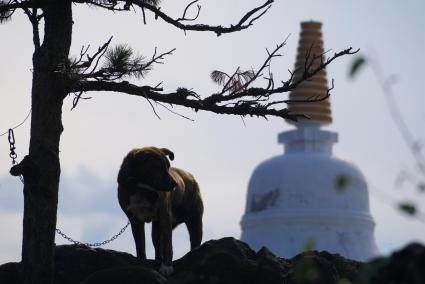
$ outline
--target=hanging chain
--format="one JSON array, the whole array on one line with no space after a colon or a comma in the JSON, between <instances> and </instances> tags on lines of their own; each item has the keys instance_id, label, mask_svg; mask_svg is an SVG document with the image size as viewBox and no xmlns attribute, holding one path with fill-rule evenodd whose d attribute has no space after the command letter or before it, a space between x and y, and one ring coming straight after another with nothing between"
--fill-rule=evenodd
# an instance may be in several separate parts
<instances>
[{"instance_id":1,"label":"hanging chain","mask_svg":"<svg viewBox=\"0 0 425 284\"><path fill-rule=\"evenodd\" d=\"M109 239L106 240L102 242L90 243L83 243L79 241L77 241L68 236L59 229L57 227L56 230L57 234L58 234L65 239L72 243L77 245L81 245L89 247L99 247L107 244L113 241L123 234L124 232L130 224L130 221L128 221L126 225L116 234Z\"/></svg>"},{"instance_id":2,"label":"hanging chain","mask_svg":"<svg viewBox=\"0 0 425 284\"><path fill-rule=\"evenodd\" d=\"M15 165L16 163L17 155L15 151L16 150L15 143L15 139L13 129L9 129L8 132L8 138L10 150L10 154L9 155L12 160L12 164Z\"/></svg>"},{"instance_id":3,"label":"hanging chain","mask_svg":"<svg viewBox=\"0 0 425 284\"><path fill-rule=\"evenodd\" d=\"M12 160L12 165L16 165L17 164L16 159L17 159L17 155L15 151L16 150L15 143L16 142L15 140L13 128L10 128L8 131L8 139L10 151L10 153L9 155ZM24 179L22 175L19 175L19 179L20 179L22 183L24 183Z\"/></svg>"},{"instance_id":4,"label":"hanging chain","mask_svg":"<svg viewBox=\"0 0 425 284\"><path fill-rule=\"evenodd\" d=\"M123 234L127 228L130 224L129 220L126 225L116 234L111 237L111 238L101 242L91 243L85 243L78 241L75 240L68 236L59 229L57 228L55 229L57 233L58 234L65 239L72 243L89 247L99 247L107 244L113 241ZM12 165L16 165L17 164L16 160L17 158L15 143L16 143L14 135L13 129L9 129L8 132L8 139L10 151L9 155L12 160ZM24 184L24 180L22 175L18 176L23 184Z\"/></svg>"}]
</instances>

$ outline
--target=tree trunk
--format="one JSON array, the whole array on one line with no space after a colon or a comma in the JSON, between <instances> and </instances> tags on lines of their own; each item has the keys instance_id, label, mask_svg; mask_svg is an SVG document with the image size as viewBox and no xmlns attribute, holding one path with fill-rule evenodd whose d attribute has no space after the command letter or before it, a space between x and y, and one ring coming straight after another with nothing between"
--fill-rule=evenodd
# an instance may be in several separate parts
<instances>
[{"instance_id":1,"label":"tree trunk","mask_svg":"<svg viewBox=\"0 0 425 284\"><path fill-rule=\"evenodd\" d=\"M44 284L54 283L54 246L60 173L59 150L60 137L63 130L62 123L62 104L66 94L68 56L71 43L72 27L72 14L71 1L67 0L59 1L46 1L46 5L43 9L45 25L44 30L44 38L41 46L34 51L33 58L32 106L31 136L30 141L29 154L21 164L25 182L24 189L24 207L23 230L22 260L25 283Z\"/></svg>"}]
</instances>

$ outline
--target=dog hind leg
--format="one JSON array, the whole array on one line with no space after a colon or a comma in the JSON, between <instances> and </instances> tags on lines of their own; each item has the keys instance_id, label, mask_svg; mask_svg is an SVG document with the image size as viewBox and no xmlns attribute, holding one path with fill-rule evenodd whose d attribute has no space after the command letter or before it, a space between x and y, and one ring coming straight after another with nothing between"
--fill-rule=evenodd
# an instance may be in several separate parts
<instances>
[{"instance_id":1,"label":"dog hind leg","mask_svg":"<svg viewBox=\"0 0 425 284\"><path fill-rule=\"evenodd\" d=\"M202 213L197 212L192 215L185 223L189 233L190 240L191 246L191 250L201 245L203 233L202 224Z\"/></svg>"}]
</instances>

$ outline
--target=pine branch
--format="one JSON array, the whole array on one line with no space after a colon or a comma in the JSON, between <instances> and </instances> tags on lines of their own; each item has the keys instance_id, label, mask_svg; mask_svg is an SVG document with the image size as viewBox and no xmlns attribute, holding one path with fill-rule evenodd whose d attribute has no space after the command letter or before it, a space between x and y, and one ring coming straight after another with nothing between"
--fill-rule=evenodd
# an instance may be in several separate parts
<instances>
[{"instance_id":1,"label":"pine branch","mask_svg":"<svg viewBox=\"0 0 425 284\"><path fill-rule=\"evenodd\" d=\"M118 45L110 49L109 46L111 38L92 56L87 56L89 60L83 61L82 58L87 54L88 46L86 49L82 48L79 59L74 59L73 68L83 70L79 72L81 80L91 80L89 79L99 80L114 81L123 79L125 77L133 77L137 79L144 78L153 68L153 64L162 64L165 57L173 54L175 48L163 53L158 54L156 47L151 59L143 56L135 54L132 48L124 44ZM104 61L101 67L97 68L98 64L102 57L104 57ZM92 71L87 71L90 66L92 66Z\"/></svg>"},{"instance_id":2,"label":"pine branch","mask_svg":"<svg viewBox=\"0 0 425 284\"><path fill-rule=\"evenodd\" d=\"M13 6L12 0L7 1L1 0L0 3L0 24L3 23L5 23L11 20L12 16L16 10L17 8Z\"/></svg>"},{"instance_id":3,"label":"pine branch","mask_svg":"<svg viewBox=\"0 0 425 284\"><path fill-rule=\"evenodd\" d=\"M307 117L302 114L292 114L280 105L297 102L315 102L325 100L330 96L330 92L334 86L334 82L325 96L321 97L308 98L304 100L283 100L275 96L295 89L301 83L309 79L325 68L334 60L342 56L357 53L358 51L352 51L351 47L337 53L324 61L323 56L310 55L309 62L299 78L294 79L295 72L291 72L290 78L286 81L282 81L282 86L275 87L272 74L270 70L270 63L273 58L279 56L278 51L284 46L285 40L271 52L267 51L268 56L258 70L241 71L239 67L231 76L221 71L212 71L211 78L217 83L224 86L221 92L208 95L203 98L193 91L182 88L178 88L175 92L167 93L160 87L142 86L133 85L127 82L115 82L119 77L95 77L96 81L90 80L94 77L86 77L70 87L69 92L80 93L92 91L105 91L118 92L142 97L150 101L183 106L198 110L210 111L219 114L230 114L244 116L258 116L263 117L274 116L295 121L300 117ZM125 48L114 51L110 56L110 63L112 69L123 64L123 70L129 70L123 62L131 61L132 51ZM253 83L257 81L266 68L268 68L268 77L264 78L268 84L264 88L250 87ZM156 50L151 62L155 61Z\"/></svg>"},{"instance_id":4,"label":"pine branch","mask_svg":"<svg viewBox=\"0 0 425 284\"><path fill-rule=\"evenodd\" d=\"M11 18L14 13L17 9L32 9L41 8L41 4L40 1L32 0L25 1L5 0L0 0L0 24L3 23L7 22L12 19Z\"/></svg>"}]
</instances>

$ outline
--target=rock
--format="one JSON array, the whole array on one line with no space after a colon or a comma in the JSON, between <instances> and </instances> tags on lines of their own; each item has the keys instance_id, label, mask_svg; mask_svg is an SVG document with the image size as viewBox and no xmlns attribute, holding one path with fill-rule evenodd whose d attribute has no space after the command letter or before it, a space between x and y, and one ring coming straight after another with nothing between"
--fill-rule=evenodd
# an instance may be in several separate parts
<instances>
[{"instance_id":1,"label":"rock","mask_svg":"<svg viewBox=\"0 0 425 284\"><path fill-rule=\"evenodd\" d=\"M12 262L11 263L7 263L2 265L0 265L0 283L15 284L20 284L23 282L21 268L20 263L16 263Z\"/></svg>"},{"instance_id":2,"label":"rock","mask_svg":"<svg viewBox=\"0 0 425 284\"><path fill-rule=\"evenodd\" d=\"M208 241L199 247L178 260L174 264L175 271L170 280L171 283L203 284L210 283L230 283L234 284L241 283L251 283L255 277L255 273L257 269L256 257L256 253L250 249L248 245L232 238L225 238L218 240Z\"/></svg>"},{"instance_id":3,"label":"rock","mask_svg":"<svg viewBox=\"0 0 425 284\"><path fill-rule=\"evenodd\" d=\"M161 284L169 283L174 284L261 284L322 284L362 284L399 283L420 284L425 283L425 247L419 244L412 244L386 258L379 258L365 264L347 259L339 255L326 252L311 251L302 253L291 259L283 259L276 256L266 248L262 248L257 252L253 251L248 245L233 238L225 238L206 242L180 259L174 262L174 273L167 278L157 273L154 260L142 262L130 254L110 250L96 249L73 245L57 246L55 255L56 261L55 284L102 284L115 283L130 284L134 283ZM17 263L8 263L0 266L0 283L15 284L22 284L21 264Z\"/></svg>"},{"instance_id":4,"label":"rock","mask_svg":"<svg viewBox=\"0 0 425 284\"><path fill-rule=\"evenodd\" d=\"M110 269L103 270L96 272L88 277L87 279L79 283L84 284L115 284L119 283L132 284L138 284L142 283L153 284L164 284L168 283L167 279L160 274L154 270L146 268L139 266L134 266L130 267L125 267Z\"/></svg>"},{"instance_id":5,"label":"rock","mask_svg":"<svg viewBox=\"0 0 425 284\"><path fill-rule=\"evenodd\" d=\"M112 250L96 249L92 249L84 246L74 245L62 245L56 247L55 256L55 283L60 284L71 284L78 283L97 271L108 269L113 269L121 267L138 265L143 266L152 267L152 264L140 262L137 258L128 253L118 252Z\"/></svg>"},{"instance_id":6,"label":"rock","mask_svg":"<svg viewBox=\"0 0 425 284\"><path fill-rule=\"evenodd\" d=\"M364 267L359 274L358 279L356 283L361 284L385 284L389 283L394 284L402 284L406 283L413 284L421 284L425 283L425 248L423 245L416 243L412 243L401 250L395 252L389 257L383 257L373 260L366 265Z\"/></svg>"},{"instance_id":7,"label":"rock","mask_svg":"<svg viewBox=\"0 0 425 284\"><path fill-rule=\"evenodd\" d=\"M354 280L360 267L361 263L345 259L340 255L323 252L309 252L301 254L289 261L276 256L265 247L256 253L243 242L230 238L225 238L220 240L206 242L200 247L175 262L175 272L169 280L172 284L211 284L218 283L222 284L231 283L257 284L268 283L272 284L291 283L315 283L338 284Z\"/></svg>"},{"instance_id":8,"label":"rock","mask_svg":"<svg viewBox=\"0 0 425 284\"><path fill-rule=\"evenodd\" d=\"M256 283L261 283L280 284L284 283L284 280L287 276L292 266L291 264L283 259L277 257L269 250L265 246L258 251L256 258L258 267L256 274Z\"/></svg>"},{"instance_id":9,"label":"rock","mask_svg":"<svg viewBox=\"0 0 425 284\"><path fill-rule=\"evenodd\" d=\"M295 283L299 284L303 283L328 284L336 283L334 284L350 283L354 281L362 264L355 261L346 259L338 254L332 254L325 251L320 252L314 251L308 251L310 252L305 252L294 257L291 261L293 267L285 283Z\"/></svg>"}]
</instances>

